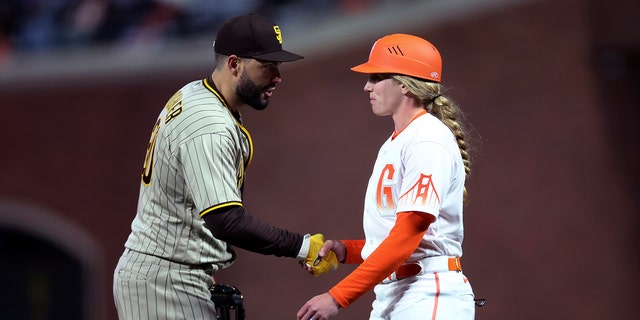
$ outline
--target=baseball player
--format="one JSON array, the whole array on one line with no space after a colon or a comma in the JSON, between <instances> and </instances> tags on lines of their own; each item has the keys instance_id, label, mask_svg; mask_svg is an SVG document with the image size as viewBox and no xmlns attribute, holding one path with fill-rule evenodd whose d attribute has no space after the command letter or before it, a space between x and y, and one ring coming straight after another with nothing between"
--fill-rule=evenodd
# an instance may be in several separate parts
<instances>
[{"instance_id":1,"label":"baseball player","mask_svg":"<svg viewBox=\"0 0 640 320\"><path fill-rule=\"evenodd\" d=\"M323 259L314 265L318 253L324 242L322 234L304 235L268 225L251 215L244 209L242 195L245 175L253 156L252 137L242 123L239 108L246 105L258 110L265 109L277 85L281 80L279 63L300 60L301 56L282 49L282 31L271 19L250 14L228 19L220 27L214 44L215 66L210 77L188 83L173 95L160 113L153 128L144 163L137 210L123 253L114 272L113 291L119 319L216 319L215 306L209 289L214 283L213 274L218 270L229 267L236 258L235 246L266 255L298 258L314 274L326 272L338 266L335 256Z\"/></svg>"},{"instance_id":2,"label":"baseball player","mask_svg":"<svg viewBox=\"0 0 640 320\"><path fill-rule=\"evenodd\" d=\"M465 179L469 171L469 159L463 131L460 125L458 108L451 100L441 94L441 56L434 46L422 38L405 34L393 34L378 39L372 47L368 61L350 69L356 72L370 74L364 90L368 95L373 113L379 116L389 116L393 119L394 131L381 147L366 190L363 219L366 240L328 240L319 255L334 251L342 263L360 263L355 270L326 293L313 297L296 313L299 320L324 320L335 316L341 308L345 308L372 288L376 293L369 319L403 319L462 320L474 318L474 294L468 280L462 272L463 202L466 194Z\"/></svg>"}]
</instances>

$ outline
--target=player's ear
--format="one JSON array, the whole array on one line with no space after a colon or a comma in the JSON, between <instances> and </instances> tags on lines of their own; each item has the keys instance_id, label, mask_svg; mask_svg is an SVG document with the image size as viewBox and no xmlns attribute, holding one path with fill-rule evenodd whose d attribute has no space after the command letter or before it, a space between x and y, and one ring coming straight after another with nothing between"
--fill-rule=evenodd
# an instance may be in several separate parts
<instances>
[{"instance_id":1,"label":"player's ear","mask_svg":"<svg viewBox=\"0 0 640 320\"><path fill-rule=\"evenodd\" d=\"M241 60L238 56L234 55L232 55L228 57L227 62L227 66L230 71L234 76L238 74L239 72L239 65L241 61Z\"/></svg>"},{"instance_id":2,"label":"player's ear","mask_svg":"<svg viewBox=\"0 0 640 320\"><path fill-rule=\"evenodd\" d=\"M410 92L408 88L403 84L400 84L399 86L402 94L405 95L409 94Z\"/></svg>"}]
</instances>

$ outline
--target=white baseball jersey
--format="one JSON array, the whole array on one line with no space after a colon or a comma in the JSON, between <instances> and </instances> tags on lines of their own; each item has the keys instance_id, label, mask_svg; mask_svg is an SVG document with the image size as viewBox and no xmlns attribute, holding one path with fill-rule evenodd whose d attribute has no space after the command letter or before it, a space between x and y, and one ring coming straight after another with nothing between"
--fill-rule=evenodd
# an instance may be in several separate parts
<instances>
[{"instance_id":1,"label":"white baseball jersey","mask_svg":"<svg viewBox=\"0 0 640 320\"><path fill-rule=\"evenodd\" d=\"M396 213L407 211L419 211L433 215L436 219L429 227L418 248L410 257L408 261L416 261L429 256L462 256L461 246L463 238L462 201L465 178L465 172L459 148L453 134L440 120L427 113L415 119L402 131L394 137L390 137L381 147L369 181L365 197L363 224L366 239L366 243L362 251L362 256L365 260L388 235L396 220Z\"/></svg>"},{"instance_id":2,"label":"white baseball jersey","mask_svg":"<svg viewBox=\"0 0 640 320\"><path fill-rule=\"evenodd\" d=\"M233 247L213 237L201 216L212 210L231 205L241 205L242 199L241 191L245 172L252 159L253 147L251 138L247 130L241 125L239 115L234 116L209 79L189 83L173 95L160 114L152 133L142 176L137 214L132 223L132 231L124 247L179 263L194 265L213 263L214 271L231 265L236 256Z\"/></svg>"}]
</instances>

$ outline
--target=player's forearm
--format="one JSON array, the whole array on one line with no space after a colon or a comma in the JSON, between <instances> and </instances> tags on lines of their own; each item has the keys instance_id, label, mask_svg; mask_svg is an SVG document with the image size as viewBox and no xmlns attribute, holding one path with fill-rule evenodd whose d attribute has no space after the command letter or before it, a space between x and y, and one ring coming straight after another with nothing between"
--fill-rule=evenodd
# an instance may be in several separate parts
<instances>
[{"instance_id":1,"label":"player's forearm","mask_svg":"<svg viewBox=\"0 0 640 320\"><path fill-rule=\"evenodd\" d=\"M371 289L400 266L415 251L430 223L432 217L423 213L403 212L398 214L396 224L387 237L369 257L357 268L353 272L332 288L329 292L340 305L341 307L345 308Z\"/></svg>"},{"instance_id":2,"label":"player's forearm","mask_svg":"<svg viewBox=\"0 0 640 320\"><path fill-rule=\"evenodd\" d=\"M297 257L303 242L304 235L269 225L251 215L242 208L238 206L207 214L204 218L207 226L215 237L237 247L254 252L266 255L270 255L290 257Z\"/></svg>"}]
</instances>

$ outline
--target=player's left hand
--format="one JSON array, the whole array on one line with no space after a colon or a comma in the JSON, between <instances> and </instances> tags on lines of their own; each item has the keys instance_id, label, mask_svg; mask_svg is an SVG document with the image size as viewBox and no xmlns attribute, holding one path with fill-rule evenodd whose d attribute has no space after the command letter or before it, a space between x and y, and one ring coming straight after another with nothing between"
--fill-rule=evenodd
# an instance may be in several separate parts
<instances>
[{"instance_id":1,"label":"player's left hand","mask_svg":"<svg viewBox=\"0 0 640 320\"><path fill-rule=\"evenodd\" d=\"M315 276L337 269L338 265L338 259L333 251L328 251L322 255L320 254L325 242L323 234L316 234L310 237L309 251L307 256L304 261L299 261L303 268L311 274Z\"/></svg>"},{"instance_id":2,"label":"player's left hand","mask_svg":"<svg viewBox=\"0 0 640 320\"><path fill-rule=\"evenodd\" d=\"M335 316L339 311L339 305L329 293L325 293L314 297L308 301L303 306L297 313L297 320L307 320L311 319L316 320L327 320Z\"/></svg>"}]
</instances>

